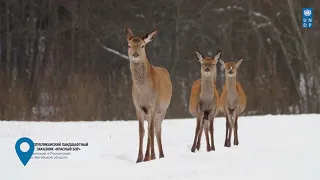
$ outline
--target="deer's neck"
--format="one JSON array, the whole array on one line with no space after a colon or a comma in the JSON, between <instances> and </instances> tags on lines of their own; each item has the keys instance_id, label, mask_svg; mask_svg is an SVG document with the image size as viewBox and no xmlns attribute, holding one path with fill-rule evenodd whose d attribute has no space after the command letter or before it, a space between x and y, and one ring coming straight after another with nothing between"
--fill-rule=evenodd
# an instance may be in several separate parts
<instances>
[{"instance_id":1,"label":"deer's neck","mask_svg":"<svg viewBox=\"0 0 320 180\"><path fill-rule=\"evenodd\" d=\"M147 83L150 77L149 75L150 73L150 68L151 68L149 63L147 59L142 60L144 61L138 62L130 62L130 67L132 75L132 77L134 85L139 86L141 86Z\"/></svg>"},{"instance_id":2,"label":"deer's neck","mask_svg":"<svg viewBox=\"0 0 320 180\"><path fill-rule=\"evenodd\" d=\"M229 96L233 96L236 95L236 76L232 77L227 77L226 80L227 91Z\"/></svg>"},{"instance_id":3,"label":"deer's neck","mask_svg":"<svg viewBox=\"0 0 320 180\"><path fill-rule=\"evenodd\" d=\"M203 97L212 97L215 84L215 77L213 76L202 76L201 79L201 91L200 96Z\"/></svg>"}]
</instances>

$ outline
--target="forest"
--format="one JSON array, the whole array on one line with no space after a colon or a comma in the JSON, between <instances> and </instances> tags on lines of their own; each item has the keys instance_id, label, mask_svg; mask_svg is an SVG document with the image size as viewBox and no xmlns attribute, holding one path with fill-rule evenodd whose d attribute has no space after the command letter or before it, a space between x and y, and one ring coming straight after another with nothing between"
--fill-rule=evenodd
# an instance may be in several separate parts
<instances>
[{"instance_id":1,"label":"forest","mask_svg":"<svg viewBox=\"0 0 320 180\"><path fill-rule=\"evenodd\" d=\"M158 27L159 33L146 47L147 55L151 64L164 67L169 71L173 85L173 94L166 118L191 118L188 108L189 99L192 83L200 77L200 64L196 57L196 50L207 56L213 56L220 48L223 52L221 57L225 61L236 61L243 58L237 77L247 95L247 105L243 115L320 113L320 37L319 14L316 7L320 7L320 1L316 0L156 0L149 1L142 0L0 0L0 120L45 121L136 120L135 110L132 102L131 87L132 83L129 65L127 43L123 27L128 26L138 35L143 35ZM309 29L302 27L302 9L306 7L313 7L313 27ZM223 68L218 64L217 86L219 93L225 80Z\"/></svg>"}]
</instances>

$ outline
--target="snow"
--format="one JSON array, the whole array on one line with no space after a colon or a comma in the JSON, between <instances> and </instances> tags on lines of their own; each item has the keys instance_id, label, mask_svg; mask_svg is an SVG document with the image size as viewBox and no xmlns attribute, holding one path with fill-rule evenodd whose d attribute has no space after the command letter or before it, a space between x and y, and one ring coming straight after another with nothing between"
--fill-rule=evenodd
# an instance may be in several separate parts
<instances>
[{"instance_id":1,"label":"snow","mask_svg":"<svg viewBox=\"0 0 320 180\"><path fill-rule=\"evenodd\" d=\"M225 123L224 118L216 118L215 125L215 143L216 151L206 152L205 139L203 137L200 152L191 153L190 149L193 141L195 125L195 119L165 120L163 124L163 145L165 158L137 164L135 163L138 151L138 126L137 121L125 122L126 121L108 122L97 121L93 122L40 122L0 121L0 168L0 180L52 180L69 178L73 180L123 180L148 180L187 180L206 179L229 180L299 180L303 179L312 180L320 180L320 167L317 163L320 159L320 130L320 114L310 114L308 115L274 115L243 117L239 117L239 146L233 146L229 148L224 147ZM27 165L23 166L16 156L14 148L16 140L23 136L29 137L35 142L88 142L88 146L74 155L65 160L47 160L31 159ZM155 152L158 158L157 147ZM146 135L144 146L146 146Z\"/></svg>"}]
</instances>

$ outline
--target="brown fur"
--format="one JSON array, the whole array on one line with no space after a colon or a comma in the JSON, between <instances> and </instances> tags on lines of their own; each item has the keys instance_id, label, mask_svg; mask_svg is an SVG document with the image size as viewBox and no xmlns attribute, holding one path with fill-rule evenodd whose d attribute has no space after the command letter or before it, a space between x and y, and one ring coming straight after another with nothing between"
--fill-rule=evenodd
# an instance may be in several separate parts
<instances>
[{"instance_id":1,"label":"brown fur","mask_svg":"<svg viewBox=\"0 0 320 180\"><path fill-rule=\"evenodd\" d=\"M190 98L189 105L189 111L193 117L196 117L196 111L200 94L201 90L201 79L195 80L192 86ZM215 97L219 97L219 93L217 89L217 88L214 87L214 92L213 96ZM220 98L216 98L216 103L218 104L219 101L217 100Z\"/></svg>"},{"instance_id":2,"label":"brown fur","mask_svg":"<svg viewBox=\"0 0 320 180\"><path fill-rule=\"evenodd\" d=\"M242 62L242 59L237 62L226 62L226 63L221 60L220 61L225 70L226 81L223 87L222 92L220 96L219 103L219 110L225 114L226 118L226 134L224 147L231 147L231 142L230 144L231 139L232 129L234 129L234 145L239 145L238 134L238 119L239 115L243 112L246 106L246 96L241 85L241 83L236 81L237 70Z\"/></svg>"},{"instance_id":3,"label":"brown fur","mask_svg":"<svg viewBox=\"0 0 320 180\"><path fill-rule=\"evenodd\" d=\"M154 147L154 134L156 134L158 144L159 156L160 158L164 157L161 136L161 128L162 122L165 117L167 109L170 103L172 94L172 83L168 71L164 68L151 65L149 62L144 48L147 43L151 41L157 32L156 29L149 33L141 37L135 37L130 29L126 26L125 30L129 48L128 49L128 53L130 61L130 68L131 70L133 83L132 88L132 96L139 124L139 148L138 157L136 162L148 161L156 158ZM148 120L148 138L146 152L143 160L143 140L145 132L144 127L144 120Z\"/></svg>"},{"instance_id":4,"label":"brown fur","mask_svg":"<svg viewBox=\"0 0 320 180\"><path fill-rule=\"evenodd\" d=\"M199 52L196 52L199 60L201 64L201 78L195 81L192 86L191 93L189 101L189 110L192 116L196 117L197 123L195 131L194 141L191 150L193 153L197 147L198 151L200 149L201 139L203 129L204 129L206 138L207 146L207 151L215 150L213 132L214 127L213 126L214 117L218 114L219 110L218 109L218 104L219 94L216 88L216 65L221 56L221 51L219 51L214 58L209 57L203 58ZM211 146L209 140L209 131L211 138Z\"/></svg>"}]
</instances>

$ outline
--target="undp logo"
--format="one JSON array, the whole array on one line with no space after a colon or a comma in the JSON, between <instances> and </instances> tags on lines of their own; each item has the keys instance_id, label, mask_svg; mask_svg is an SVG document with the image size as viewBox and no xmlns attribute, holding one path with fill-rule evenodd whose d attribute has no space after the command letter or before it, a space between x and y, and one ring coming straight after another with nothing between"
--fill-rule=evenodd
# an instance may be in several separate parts
<instances>
[{"instance_id":1,"label":"undp logo","mask_svg":"<svg viewBox=\"0 0 320 180\"><path fill-rule=\"evenodd\" d=\"M307 10L303 10L305 11L303 12L305 16L311 16L312 15L312 11L308 9L305 9Z\"/></svg>"},{"instance_id":2,"label":"undp logo","mask_svg":"<svg viewBox=\"0 0 320 180\"><path fill-rule=\"evenodd\" d=\"M302 21L302 27L305 28L312 28L313 22L313 17L312 19L313 13L313 8L302 8L302 15L301 13L302 17L301 19Z\"/></svg>"}]
</instances>

